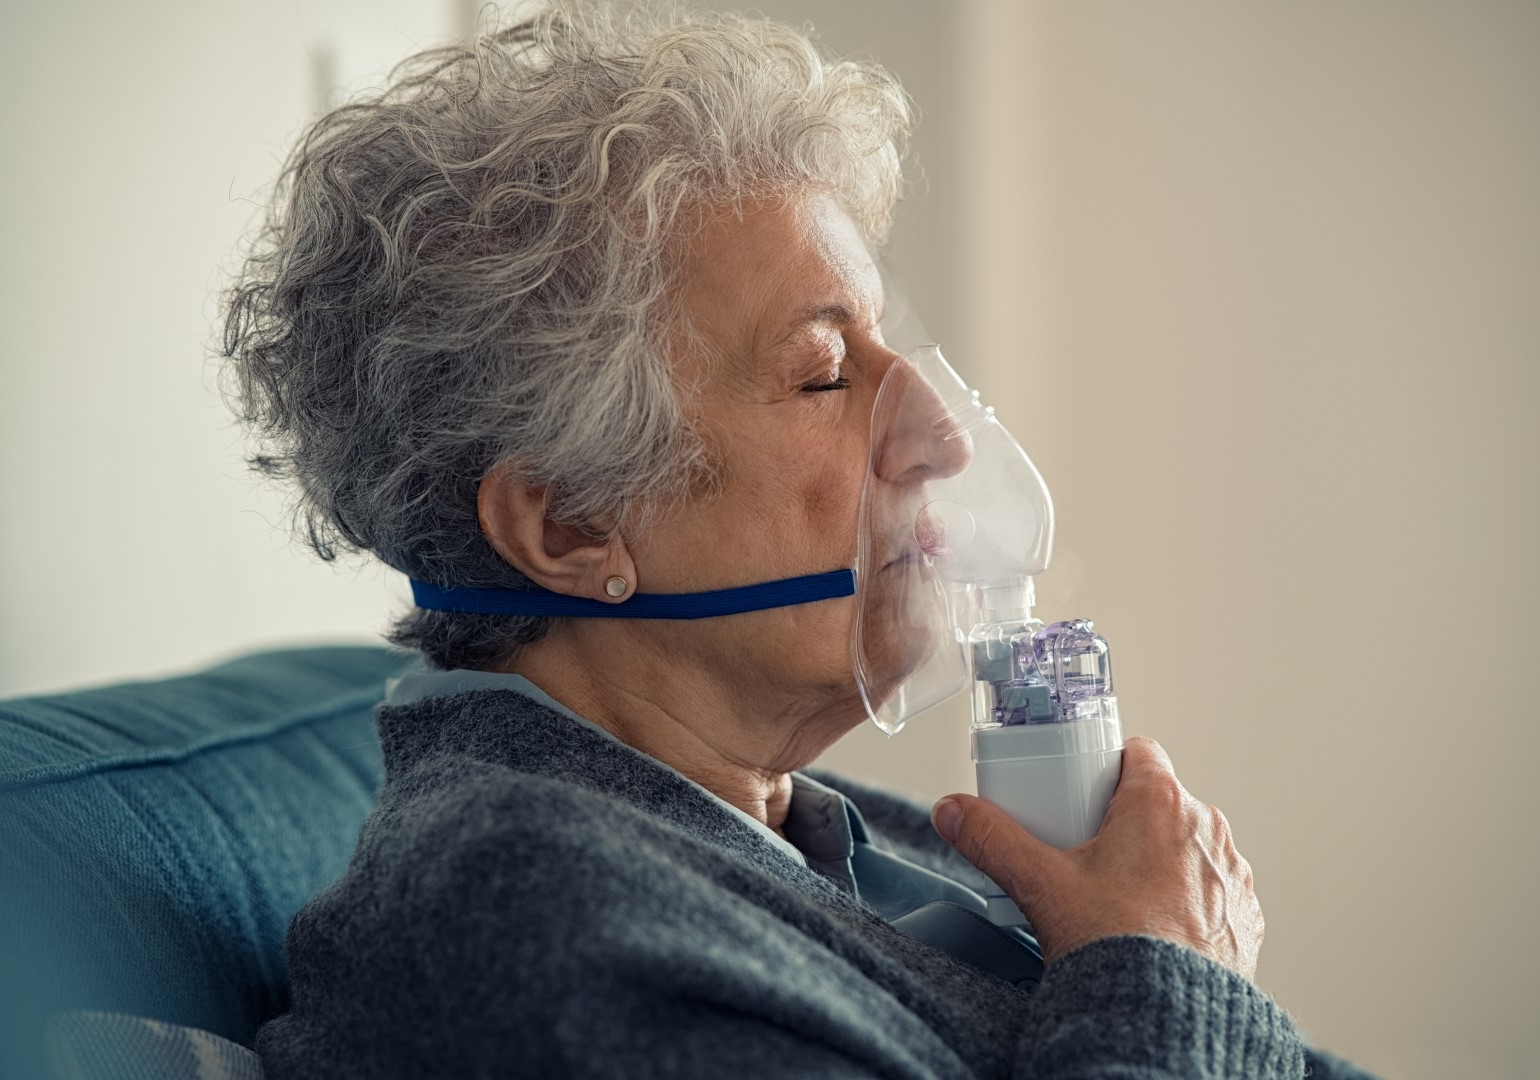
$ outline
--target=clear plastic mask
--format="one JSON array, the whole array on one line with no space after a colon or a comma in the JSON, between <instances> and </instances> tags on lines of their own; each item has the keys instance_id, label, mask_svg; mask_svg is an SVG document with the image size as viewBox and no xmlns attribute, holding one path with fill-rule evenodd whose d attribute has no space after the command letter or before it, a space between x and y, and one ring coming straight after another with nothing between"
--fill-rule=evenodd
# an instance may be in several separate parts
<instances>
[{"instance_id":1,"label":"clear plastic mask","mask_svg":"<svg viewBox=\"0 0 1540 1080\"><path fill-rule=\"evenodd\" d=\"M1029 592L1032 577L1047 568L1052 546L1053 510L1046 484L1021 446L944 359L937 345L917 349L888 370L874 400L869 465L860 505L856 605L851 644L855 677L869 717L885 732L895 735L911 717L969 688L968 636L976 607L972 598L979 589L1016 585Z\"/></svg>"}]
</instances>

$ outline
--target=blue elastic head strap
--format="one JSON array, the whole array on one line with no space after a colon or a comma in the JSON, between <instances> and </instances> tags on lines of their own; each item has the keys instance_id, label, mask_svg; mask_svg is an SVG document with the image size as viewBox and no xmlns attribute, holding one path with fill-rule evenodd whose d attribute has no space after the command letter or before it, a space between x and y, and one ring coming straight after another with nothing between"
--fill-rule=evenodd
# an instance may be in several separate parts
<instances>
[{"instance_id":1,"label":"blue elastic head strap","mask_svg":"<svg viewBox=\"0 0 1540 1080\"><path fill-rule=\"evenodd\" d=\"M674 594L635 594L623 602L611 604L589 598L568 596L540 589L530 590L435 586L413 579L411 583L415 605L422 609L476 614L654 619L696 619L764 610L854 595L857 583L853 569L840 570L715 591Z\"/></svg>"}]
</instances>

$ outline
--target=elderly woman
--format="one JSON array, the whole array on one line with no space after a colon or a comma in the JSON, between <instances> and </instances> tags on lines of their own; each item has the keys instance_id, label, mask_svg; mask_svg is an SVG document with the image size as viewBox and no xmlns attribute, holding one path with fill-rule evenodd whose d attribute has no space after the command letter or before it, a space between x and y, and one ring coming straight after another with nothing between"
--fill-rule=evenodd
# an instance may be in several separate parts
<instances>
[{"instance_id":1,"label":"elderly woman","mask_svg":"<svg viewBox=\"0 0 1540 1080\"><path fill-rule=\"evenodd\" d=\"M343 548L370 552L419 583L420 596L491 587L533 599L496 614L438 602L411 611L390 634L427 662L392 685L378 713L387 780L347 874L295 917L288 943L293 1007L261 1030L257 1046L271 1078L427 1076L1296 1077L1352 1068L1306 1049L1285 1013L1251 984L1263 928L1249 873L1220 814L1186 794L1154 742L1130 740L1113 805L1096 840L1066 853L1042 845L987 802L951 795L933 815L887 794L801 771L865 716L848 649L855 602L847 590L699 619L644 618L648 596L710 593L851 567L877 387L891 372L914 379L878 330L885 300L872 257L899 191L905 95L879 68L827 59L792 29L760 19L615 19L567 10L413 58L381 96L334 110L308 132L286 168L272 216L228 304L225 347L245 417L267 441L258 466L295 482L309 541L325 559ZM1037 939L987 928L964 949L939 945L902 917L915 900L972 897L988 874L1028 914ZM924 433L883 450L873 481L902 494L961 467L959 442Z\"/></svg>"}]
</instances>

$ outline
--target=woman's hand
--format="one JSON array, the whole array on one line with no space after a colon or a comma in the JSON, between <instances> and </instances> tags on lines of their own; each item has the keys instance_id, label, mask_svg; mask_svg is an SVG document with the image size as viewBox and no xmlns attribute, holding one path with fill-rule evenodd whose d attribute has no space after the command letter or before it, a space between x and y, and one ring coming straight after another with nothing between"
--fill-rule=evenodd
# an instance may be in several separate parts
<instances>
[{"instance_id":1,"label":"woman's hand","mask_svg":"<svg viewBox=\"0 0 1540 1080\"><path fill-rule=\"evenodd\" d=\"M1131 738L1125 744L1120 781L1097 837L1077 848L1063 852L1033 837L996 805L968 795L947 795L933 809L933 822L941 836L1003 889L1030 920L1048 964L1080 946L1105 937L1138 933L1165 938L1187 946L1252 979L1264 934L1264 923L1249 864L1235 848L1226 819L1218 810L1195 799L1182 787L1164 750L1153 739Z\"/></svg>"}]
</instances>

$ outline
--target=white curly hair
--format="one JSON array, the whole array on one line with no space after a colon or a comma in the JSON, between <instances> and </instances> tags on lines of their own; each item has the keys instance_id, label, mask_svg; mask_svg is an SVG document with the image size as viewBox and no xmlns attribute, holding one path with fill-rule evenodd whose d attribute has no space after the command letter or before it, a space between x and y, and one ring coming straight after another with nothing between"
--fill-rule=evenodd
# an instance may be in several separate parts
<instances>
[{"instance_id":1,"label":"white curly hair","mask_svg":"<svg viewBox=\"0 0 1540 1080\"><path fill-rule=\"evenodd\" d=\"M306 130L281 171L268 214L223 302L223 355L231 402L258 441L253 467L293 484L296 528L323 559L365 550L415 578L441 585L533 587L491 549L477 524L477 485L500 465L549 490L553 517L592 528L642 528L654 510L699 492L712 471L671 376L668 343L686 327L668 303L678 250L699 209L815 190L831 192L876 246L884 240L901 185L900 161L911 114L901 86L878 66L826 57L805 33L770 19L563 4L488 29L471 42L423 51L397 66L386 89L331 110ZM549 620L413 610L395 624L389 640L421 651L435 668L492 667L544 633Z\"/></svg>"}]
</instances>

